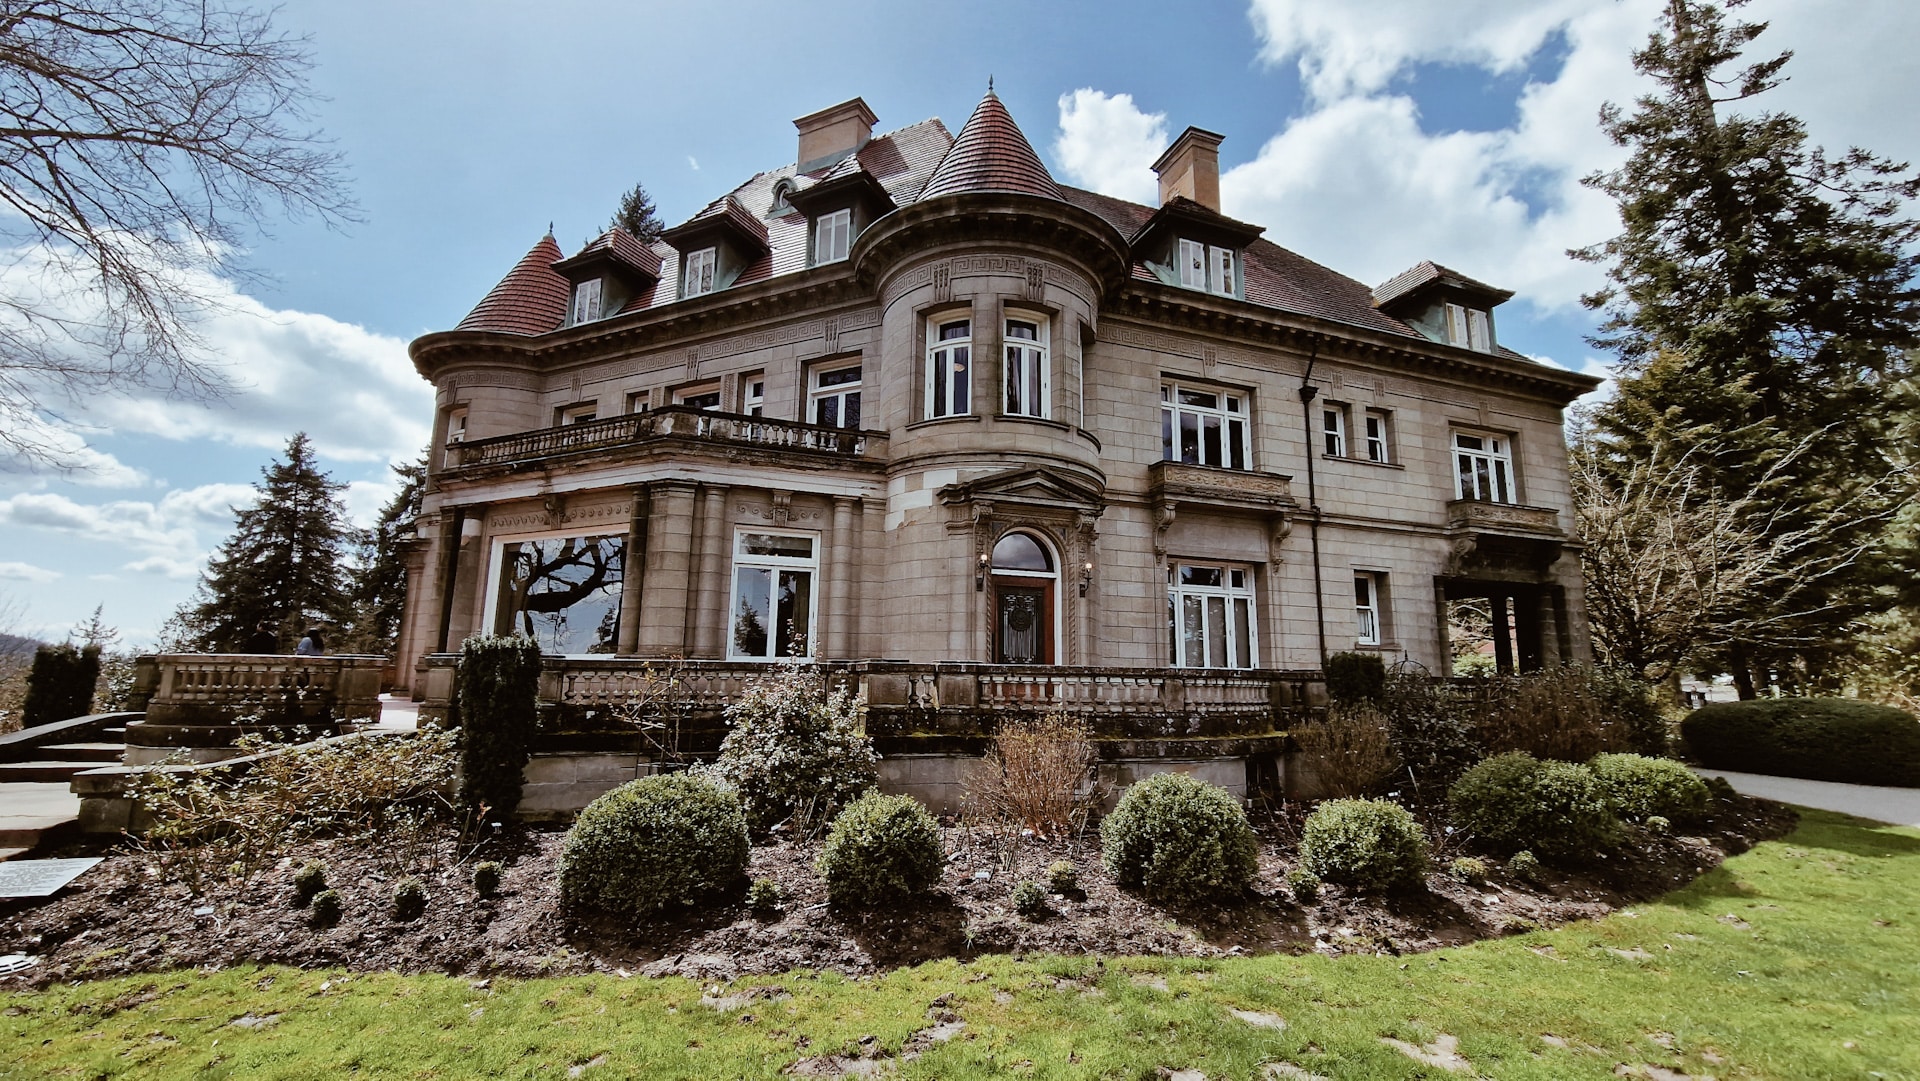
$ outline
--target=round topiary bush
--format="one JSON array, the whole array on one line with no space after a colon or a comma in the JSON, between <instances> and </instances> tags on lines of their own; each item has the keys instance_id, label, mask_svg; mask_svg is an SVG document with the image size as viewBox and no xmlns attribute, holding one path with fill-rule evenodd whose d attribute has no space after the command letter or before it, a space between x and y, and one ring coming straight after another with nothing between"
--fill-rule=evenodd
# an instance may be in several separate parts
<instances>
[{"instance_id":1,"label":"round topiary bush","mask_svg":"<svg viewBox=\"0 0 1920 1081\"><path fill-rule=\"evenodd\" d=\"M1523 849L1564 860L1586 857L1609 843L1617 831L1617 821L1593 772L1583 765L1554 761L1539 761L1521 751L1488 758L1464 773L1447 794L1456 825L1507 854Z\"/></svg>"},{"instance_id":2,"label":"round topiary bush","mask_svg":"<svg viewBox=\"0 0 1920 1081\"><path fill-rule=\"evenodd\" d=\"M945 859L938 829L933 817L913 798L870 792L848 805L834 820L816 866L826 881L831 903L840 906L860 907L903 899L927 890L937 883Z\"/></svg>"},{"instance_id":3,"label":"round topiary bush","mask_svg":"<svg viewBox=\"0 0 1920 1081\"><path fill-rule=\"evenodd\" d=\"M1244 889L1256 875L1256 840L1239 803L1225 790L1179 773L1162 773L1132 785L1101 824L1103 863L1120 885L1141 887L1151 897L1172 900L1236 893Z\"/></svg>"},{"instance_id":4,"label":"round topiary bush","mask_svg":"<svg viewBox=\"0 0 1920 1081\"><path fill-rule=\"evenodd\" d=\"M749 847L745 820L736 796L706 779L682 773L644 777L614 789L597 798L583 810L567 835L560 858L562 901L626 915L641 916L679 905L688 905L738 889L745 881Z\"/></svg>"},{"instance_id":5,"label":"round topiary bush","mask_svg":"<svg viewBox=\"0 0 1920 1081\"><path fill-rule=\"evenodd\" d=\"M1417 886L1423 882L1427 864L1427 843L1418 823L1406 809L1388 800L1337 799L1322 802L1306 820L1301 835L1299 865L1324 880L1363 890L1384 890Z\"/></svg>"},{"instance_id":6,"label":"round topiary bush","mask_svg":"<svg viewBox=\"0 0 1920 1081\"><path fill-rule=\"evenodd\" d=\"M1920 720L1900 709L1847 699L1825 698L1789 698L1708 704L1686 716L1679 729L1690 755L1709 768L1863 784L1920 787Z\"/></svg>"},{"instance_id":7,"label":"round topiary bush","mask_svg":"<svg viewBox=\"0 0 1920 1081\"><path fill-rule=\"evenodd\" d=\"M1601 785L1609 806L1620 818L1643 822L1654 817L1662 817L1670 822L1695 820L1704 813L1709 795L1707 785L1680 763L1671 760L1631 754L1599 754L1587 763Z\"/></svg>"}]
</instances>

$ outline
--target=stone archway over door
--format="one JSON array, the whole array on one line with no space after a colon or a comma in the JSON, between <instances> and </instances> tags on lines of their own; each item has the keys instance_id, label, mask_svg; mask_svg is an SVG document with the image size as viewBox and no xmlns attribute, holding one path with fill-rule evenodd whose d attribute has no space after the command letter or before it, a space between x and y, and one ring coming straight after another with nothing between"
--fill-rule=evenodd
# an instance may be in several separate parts
<instances>
[{"instance_id":1,"label":"stone archway over door","mask_svg":"<svg viewBox=\"0 0 1920 1081\"><path fill-rule=\"evenodd\" d=\"M1021 530L1005 534L995 545L992 554L992 662L998 664L1026 664L1049 665L1058 663L1058 629L1060 621L1058 594L1058 562L1044 540Z\"/></svg>"}]
</instances>

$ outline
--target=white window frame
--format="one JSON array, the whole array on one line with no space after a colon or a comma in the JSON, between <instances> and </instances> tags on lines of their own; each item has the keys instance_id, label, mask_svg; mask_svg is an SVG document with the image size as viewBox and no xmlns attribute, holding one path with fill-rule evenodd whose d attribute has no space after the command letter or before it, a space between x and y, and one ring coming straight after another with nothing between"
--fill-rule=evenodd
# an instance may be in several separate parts
<instances>
[{"instance_id":1,"label":"white window frame","mask_svg":"<svg viewBox=\"0 0 1920 1081\"><path fill-rule=\"evenodd\" d=\"M598 419L597 401L572 404L559 409L559 426L569 426L588 423Z\"/></svg>"},{"instance_id":2,"label":"white window frame","mask_svg":"<svg viewBox=\"0 0 1920 1081\"><path fill-rule=\"evenodd\" d=\"M1237 253L1231 248L1205 244L1199 241L1181 238L1176 247L1180 284L1184 287L1230 297L1236 296L1236 271Z\"/></svg>"},{"instance_id":3,"label":"white window frame","mask_svg":"<svg viewBox=\"0 0 1920 1081\"><path fill-rule=\"evenodd\" d=\"M600 319L603 313L603 279L594 278L577 284L573 287L571 310L571 324L578 325Z\"/></svg>"},{"instance_id":4,"label":"white window frame","mask_svg":"<svg viewBox=\"0 0 1920 1081\"><path fill-rule=\"evenodd\" d=\"M840 428L858 429L858 422L847 424L849 400L855 405L854 412L859 412L863 379L863 372L861 364L839 365L829 363L815 366L809 374L810 389L807 417L809 423ZM826 402L834 405L835 419L830 422L822 419L821 414ZM823 385L822 380L843 374L853 372L854 379Z\"/></svg>"},{"instance_id":5,"label":"white window frame","mask_svg":"<svg viewBox=\"0 0 1920 1081\"><path fill-rule=\"evenodd\" d=\"M755 417L760 417L764 414L765 396L765 378L763 373L755 372L742 379L742 413Z\"/></svg>"},{"instance_id":6,"label":"white window frame","mask_svg":"<svg viewBox=\"0 0 1920 1081\"><path fill-rule=\"evenodd\" d=\"M841 209L820 216L814 224L814 266L823 265L845 260L849 254L851 239L851 209Z\"/></svg>"},{"instance_id":7,"label":"white window frame","mask_svg":"<svg viewBox=\"0 0 1920 1081\"><path fill-rule=\"evenodd\" d=\"M481 626L490 634L497 625L501 583L506 548L513 544L560 539L577 538L582 539L616 537L622 541L622 584L627 573L638 573L628 562L633 553L632 535L627 531L590 532L577 527L568 529L501 535L492 537ZM624 602L624 588L615 590L613 600L615 611L620 613ZM605 656L605 654L566 654L566 656Z\"/></svg>"},{"instance_id":8,"label":"white window frame","mask_svg":"<svg viewBox=\"0 0 1920 1081\"><path fill-rule=\"evenodd\" d=\"M1355 595L1355 644L1363 646L1381 646L1385 637L1382 621L1381 596L1381 585L1385 575L1378 572L1356 571L1354 575Z\"/></svg>"},{"instance_id":9,"label":"white window frame","mask_svg":"<svg viewBox=\"0 0 1920 1081\"><path fill-rule=\"evenodd\" d=\"M1392 455L1390 419L1386 410L1374 409L1365 409L1362 416L1363 427L1362 436L1368 461L1380 464L1391 464Z\"/></svg>"},{"instance_id":10,"label":"white window frame","mask_svg":"<svg viewBox=\"0 0 1920 1081\"><path fill-rule=\"evenodd\" d=\"M1163 460L1245 471L1252 469L1250 441L1251 415L1249 397L1242 393L1171 381L1161 384ZM1205 438L1209 419L1220 434L1218 444L1220 461L1206 461L1207 442ZM1196 461L1187 462L1184 445L1188 417L1194 418ZM1182 400L1188 395L1213 395L1221 404L1211 407Z\"/></svg>"},{"instance_id":11,"label":"white window frame","mask_svg":"<svg viewBox=\"0 0 1920 1081\"><path fill-rule=\"evenodd\" d=\"M1323 405L1321 430L1322 448L1324 455L1343 458L1348 456L1347 427L1348 408L1340 403L1329 402Z\"/></svg>"},{"instance_id":12,"label":"white window frame","mask_svg":"<svg viewBox=\"0 0 1920 1081\"><path fill-rule=\"evenodd\" d=\"M927 320L927 347L923 388L925 395L924 418L931 419L972 415L971 369L977 360L971 335L973 317L968 313L944 317L932 317ZM967 335L944 339L939 336L945 329L964 325Z\"/></svg>"},{"instance_id":13,"label":"white window frame","mask_svg":"<svg viewBox=\"0 0 1920 1081\"><path fill-rule=\"evenodd\" d=\"M1255 575L1251 567L1240 564L1182 560L1167 561L1168 639L1170 666L1184 668L1251 669L1260 667ZM1187 654L1194 643L1188 638L1186 616L1190 605L1200 613L1197 665ZM1181 581L1185 570L1218 572L1220 584L1214 585ZM1217 610L1219 618L1217 628L1213 617Z\"/></svg>"},{"instance_id":14,"label":"white window frame","mask_svg":"<svg viewBox=\"0 0 1920 1081\"><path fill-rule=\"evenodd\" d=\"M458 452L453 445L465 443L469 410L464 406L449 410L445 437L443 444L442 468L450 468L455 465Z\"/></svg>"},{"instance_id":15,"label":"white window frame","mask_svg":"<svg viewBox=\"0 0 1920 1081\"><path fill-rule=\"evenodd\" d=\"M1512 457L1511 437L1505 434L1469 429L1455 429L1449 440L1456 498L1509 505L1518 503L1517 478ZM1478 441L1478 446L1467 446L1468 441Z\"/></svg>"},{"instance_id":16,"label":"white window frame","mask_svg":"<svg viewBox=\"0 0 1920 1081\"><path fill-rule=\"evenodd\" d=\"M779 648L780 630L776 627L767 627L766 656L738 652L735 621L740 607L742 571L765 570L769 572L769 620L775 617L777 605L774 595L783 572L807 574L807 624L803 631L803 656L813 655L819 617L821 536L817 533L778 529L740 527L735 530L726 625L726 647L729 660L767 663L785 659ZM749 555L742 552L747 537L755 535L801 538L809 542L812 555L806 558L759 554Z\"/></svg>"},{"instance_id":17,"label":"white window frame","mask_svg":"<svg viewBox=\"0 0 1920 1081\"><path fill-rule=\"evenodd\" d=\"M625 397L625 412L629 415L650 411L651 391L638 391L628 392Z\"/></svg>"},{"instance_id":18,"label":"white window frame","mask_svg":"<svg viewBox=\"0 0 1920 1081\"><path fill-rule=\"evenodd\" d=\"M719 412L724 410L724 401L722 397L722 389L719 383L715 382L679 388L673 392L673 401L675 405L686 406L711 412ZM711 397L714 404L702 406L694 405L689 399Z\"/></svg>"},{"instance_id":19,"label":"white window frame","mask_svg":"<svg viewBox=\"0 0 1920 1081\"><path fill-rule=\"evenodd\" d=\"M1003 321L1003 415L1046 418L1051 416L1050 333L1048 317L1015 311L1007 314ZM1033 339L1014 337L1015 324L1034 327Z\"/></svg>"},{"instance_id":20,"label":"white window frame","mask_svg":"<svg viewBox=\"0 0 1920 1081\"><path fill-rule=\"evenodd\" d=\"M1493 351L1493 340L1490 313L1484 309L1472 308L1450 302L1445 304L1445 314L1449 343L1477 351L1489 353Z\"/></svg>"},{"instance_id":21,"label":"white window frame","mask_svg":"<svg viewBox=\"0 0 1920 1081\"><path fill-rule=\"evenodd\" d=\"M685 255L682 276L684 297L690 298L709 294L715 291L717 283L717 248L709 247Z\"/></svg>"}]
</instances>

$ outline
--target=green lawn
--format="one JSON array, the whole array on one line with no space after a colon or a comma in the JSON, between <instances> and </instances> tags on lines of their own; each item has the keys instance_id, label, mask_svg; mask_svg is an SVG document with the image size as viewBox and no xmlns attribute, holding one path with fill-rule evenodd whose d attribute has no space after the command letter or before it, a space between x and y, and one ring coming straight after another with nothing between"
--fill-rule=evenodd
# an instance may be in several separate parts
<instances>
[{"instance_id":1,"label":"green lawn","mask_svg":"<svg viewBox=\"0 0 1920 1081\"><path fill-rule=\"evenodd\" d=\"M1208 1078L1262 1078L1274 1062L1331 1078L1613 1078L1619 1065L1725 1077L1920 1079L1920 833L1809 811L1795 834L1737 858L1667 899L1598 922L1409 957L1269 957L1207 962L1074 958L935 963L860 981L827 974L743 980L720 993L778 987L780 994L707 1006L700 983L610 976L508 981L262 969L174 973L0 996L0 1077L569 1077L708 1077L772 1077L804 1057L866 1053L898 1077L1156 1077L1156 1067L1199 1070ZM945 992L965 1028L908 1060L897 1057ZM1436 1051L1456 1038L1462 1073L1422 1064L1382 1038ZM1270 1076L1307 1076L1281 1067Z\"/></svg>"}]
</instances>

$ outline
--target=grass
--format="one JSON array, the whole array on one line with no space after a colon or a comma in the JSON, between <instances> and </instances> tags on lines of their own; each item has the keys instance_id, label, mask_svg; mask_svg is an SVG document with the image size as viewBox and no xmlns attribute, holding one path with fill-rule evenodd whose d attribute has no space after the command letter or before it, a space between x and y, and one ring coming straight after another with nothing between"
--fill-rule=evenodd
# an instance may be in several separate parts
<instances>
[{"instance_id":1,"label":"grass","mask_svg":"<svg viewBox=\"0 0 1920 1081\"><path fill-rule=\"evenodd\" d=\"M1809 811L1795 834L1736 858L1665 900L1588 923L1403 958L1302 956L1203 961L1073 958L932 963L865 980L810 973L738 981L722 993L765 987L784 992L722 1010L700 1003L706 988L694 981L603 976L513 980L248 968L134 977L0 996L0 1077L283 1078L774 1077L801 1058L834 1054L895 1056L928 1021L928 1004L947 991L965 1029L914 1059L889 1063L899 1078L1155 1078L1157 1067L1199 1069L1209 1078L1265 1078L1267 1064L1285 1062L1330 1078L1469 1077L1418 1062L1383 1037L1437 1054L1450 1036L1474 1073L1489 1078L1614 1078L1619 1065L1732 1078L1920 1078L1920 832ZM1233 1009L1285 1019L1278 1030L1240 1018Z\"/></svg>"}]
</instances>

